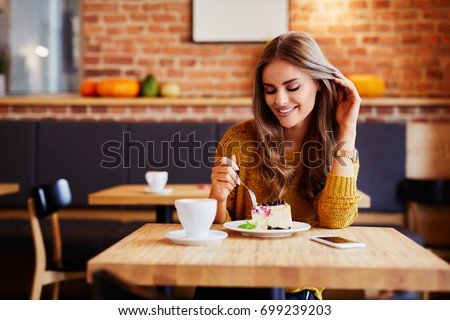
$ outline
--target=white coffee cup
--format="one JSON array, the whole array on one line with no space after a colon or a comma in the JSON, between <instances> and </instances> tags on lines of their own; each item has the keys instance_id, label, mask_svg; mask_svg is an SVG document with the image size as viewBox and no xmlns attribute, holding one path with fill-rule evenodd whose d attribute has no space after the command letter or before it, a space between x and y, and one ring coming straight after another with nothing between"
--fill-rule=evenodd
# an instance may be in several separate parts
<instances>
[{"instance_id":1,"label":"white coffee cup","mask_svg":"<svg viewBox=\"0 0 450 320\"><path fill-rule=\"evenodd\" d=\"M167 182L168 178L168 172L166 171L147 171L145 175L145 178L148 184L149 191L154 192L158 192L163 191Z\"/></svg>"},{"instance_id":2,"label":"white coffee cup","mask_svg":"<svg viewBox=\"0 0 450 320\"><path fill-rule=\"evenodd\" d=\"M216 214L217 204L217 200L203 198L205 199L179 199L175 200L175 207L177 211L178 218L185 231L185 236L188 238L198 239L207 238L210 229Z\"/></svg>"}]
</instances>

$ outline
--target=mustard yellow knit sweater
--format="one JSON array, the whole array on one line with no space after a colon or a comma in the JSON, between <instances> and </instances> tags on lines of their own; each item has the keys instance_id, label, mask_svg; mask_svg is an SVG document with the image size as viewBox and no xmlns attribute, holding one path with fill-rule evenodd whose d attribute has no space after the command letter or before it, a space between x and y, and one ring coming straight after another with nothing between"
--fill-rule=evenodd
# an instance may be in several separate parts
<instances>
[{"instance_id":1,"label":"mustard yellow knit sweater","mask_svg":"<svg viewBox=\"0 0 450 320\"><path fill-rule=\"evenodd\" d=\"M361 197L357 195L356 183L359 163L355 167L355 175L351 177L339 176L329 173L324 188L313 201L305 198L299 190L298 186L302 169L302 166L298 166L296 174L288 190L282 197L291 207L293 221L308 222L312 227L335 228L343 228L348 226L356 219L358 212L358 203ZM242 165L256 155L256 147L257 139L254 121L249 119L230 128L221 140L217 148L216 160L224 156L231 158L234 153L236 161L240 168L239 175L246 185L255 192L259 203L276 200L270 197L269 187L264 183L260 167L256 166ZM239 184L230 194L227 200L228 220L240 220L251 219L251 212L252 204L248 192L243 186ZM304 287L306 288L289 288L286 292L297 292L304 289L309 289L315 292L316 296L321 299L323 289Z\"/></svg>"}]
</instances>

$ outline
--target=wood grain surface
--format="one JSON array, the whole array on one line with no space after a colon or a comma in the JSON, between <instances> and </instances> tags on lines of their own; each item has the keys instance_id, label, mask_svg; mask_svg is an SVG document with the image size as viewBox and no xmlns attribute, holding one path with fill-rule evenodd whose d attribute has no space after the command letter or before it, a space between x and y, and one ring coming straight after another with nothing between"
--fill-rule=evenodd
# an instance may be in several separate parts
<instances>
[{"instance_id":1,"label":"wood grain surface","mask_svg":"<svg viewBox=\"0 0 450 320\"><path fill-rule=\"evenodd\" d=\"M146 224L130 235L95 257L88 262L88 282L94 270L105 269L118 274L134 284L142 285L207 286L280 287L294 287L311 286L341 289L372 289L450 291L450 267L446 262L392 228L370 227L350 227L338 230L316 229L300 232L285 238L260 238L244 236L238 232L227 230L229 236L219 244L202 246L186 246L172 243L165 235L169 231L182 229L180 224ZM311 236L318 234L334 234L367 243L366 248L350 249L335 249L310 240ZM214 229L225 230L222 225L213 225Z\"/></svg>"}]
</instances>

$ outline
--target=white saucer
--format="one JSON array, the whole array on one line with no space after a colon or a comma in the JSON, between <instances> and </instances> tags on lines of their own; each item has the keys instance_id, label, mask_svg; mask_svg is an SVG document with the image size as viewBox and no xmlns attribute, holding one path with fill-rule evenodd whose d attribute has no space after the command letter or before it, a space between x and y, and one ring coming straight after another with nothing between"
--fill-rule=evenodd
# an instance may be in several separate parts
<instances>
[{"instance_id":1,"label":"white saucer","mask_svg":"<svg viewBox=\"0 0 450 320\"><path fill-rule=\"evenodd\" d=\"M246 223L246 220L238 220L224 223L223 226L227 229L239 232L246 236L249 236L265 238L273 238L286 237L298 232L303 231L309 230L312 226L306 223L293 221L291 229L279 229L271 230L249 229L239 228L238 226L242 224Z\"/></svg>"},{"instance_id":2,"label":"white saucer","mask_svg":"<svg viewBox=\"0 0 450 320\"><path fill-rule=\"evenodd\" d=\"M150 187L145 187L143 191L147 193L158 194L168 194L172 192L173 190L173 188L166 188L160 191L152 191L148 188Z\"/></svg>"},{"instance_id":3,"label":"white saucer","mask_svg":"<svg viewBox=\"0 0 450 320\"><path fill-rule=\"evenodd\" d=\"M173 242L177 244L188 245L210 245L219 243L229 235L226 232L217 230L210 230L207 238L202 239L198 239L186 238L184 230L177 230L166 233L166 237L170 239Z\"/></svg>"}]
</instances>

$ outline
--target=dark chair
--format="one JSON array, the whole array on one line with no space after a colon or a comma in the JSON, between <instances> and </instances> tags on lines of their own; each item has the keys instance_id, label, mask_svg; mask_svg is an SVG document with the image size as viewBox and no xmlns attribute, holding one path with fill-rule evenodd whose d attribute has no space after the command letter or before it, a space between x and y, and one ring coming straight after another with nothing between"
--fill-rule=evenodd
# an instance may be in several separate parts
<instances>
[{"instance_id":1,"label":"dark chair","mask_svg":"<svg viewBox=\"0 0 450 320\"><path fill-rule=\"evenodd\" d=\"M31 299L40 299L43 286L52 284L51 299L58 299L60 282L73 279L86 279L86 274L85 270L73 271L64 271L62 245L58 214L58 211L70 205L71 204L72 196L68 181L64 179L60 179L52 183L38 186L31 189L28 204L29 214L35 251L35 269L32 284ZM48 266L47 262L47 254L43 234L41 228L41 221L48 218L51 222L53 258Z\"/></svg>"},{"instance_id":2,"label":"dark chair","mask_svg":"<svg viewBox=\"0 0 450 320\"><path fill-rule=\"evenodd\" d=\"M141 300L145 299L150 300L165 300L166 296L145 288L133 285L114 274L105 270L98 270L93 273L93 286L92 293L93 299L100 300Z\"/></svg>"},{"instance_id":3,"label":"dark chair","mask_svg":"<svg viewBox=\"0 0 450 320\"><path fill-rule=\"evenodd\" d=\"M406 204L407 215L406 216L406 224L409 229L423 237L425 242L425 246L431 249L443 250L450 249L450 180L428 180L406 179L402 184L401 195Z\"/></svg>"}]
</instances>

